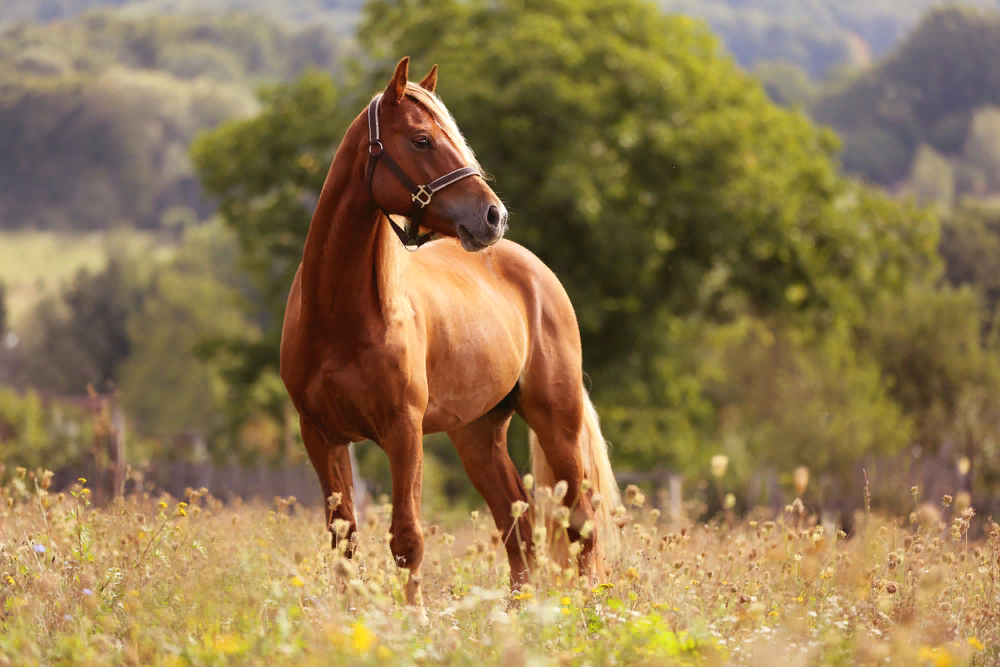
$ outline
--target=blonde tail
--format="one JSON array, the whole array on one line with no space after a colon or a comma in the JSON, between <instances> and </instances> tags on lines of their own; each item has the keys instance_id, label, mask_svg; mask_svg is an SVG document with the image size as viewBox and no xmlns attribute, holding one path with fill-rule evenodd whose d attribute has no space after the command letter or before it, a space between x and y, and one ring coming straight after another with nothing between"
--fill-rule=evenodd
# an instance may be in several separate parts
<instances>
[{"instance_id":1,"label":"blonde tail","mask_svg":"<svg viewBox=\"0 0 1000 667\"><path fill-rule=\"evenodd\" d=\"M620 532L612 518L612 510L621 504L620 492L612 470L608 453L608 446L601 433L598 414L588 395L584 389L584 420L580 443L584 469L584 478L589 481L593 492L600 495L601 501L595 512L594 520L596 536L595 559L601 572L605 566L610 567L620 552ZM529 440L532 472L536 488L544 486L554 487L557 481L554 472L547 461L534 432L529 429ZM553 531L548 534L550 554L557 562L569 562L568 545Z\"/></svg>"}]
</instances>

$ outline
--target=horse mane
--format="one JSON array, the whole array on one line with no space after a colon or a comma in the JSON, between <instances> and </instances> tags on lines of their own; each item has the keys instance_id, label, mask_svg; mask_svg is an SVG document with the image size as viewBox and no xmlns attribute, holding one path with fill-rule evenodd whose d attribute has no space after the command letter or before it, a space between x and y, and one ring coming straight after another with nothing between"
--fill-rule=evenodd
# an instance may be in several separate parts
<instances>
[{"instance_id":1,"label":"horse mane","mask_svg":"<svg viewBox=\"0 0 1000 667\"><path fill-rule=\"evenodd\" d=\"M437 124L457 149L465 162L465 166L471 166L484 173L472 149L461 132L454 118L441 99L435 94L425 89L418 84L411 81L406 84L406 95L418 103L429 112Z\"/></svg>"},{"instance_id":2,"label":"horse mane","mask_svg":"<svg viewBox=\"0 0 1000 667\"><path fill-rule=\"evenodd\" d=\"M405 267L409 262L408 252L399 247L398 239L391 229L387 221L383 221L377 233L375 265L377 287L381 304L387 313L409 317L413 315L412 305L407 301L401 288L401 275ZM484 173L473 151L459 129L454 118L438 96L413 82L407 82L406 94L429 112L437 124L459 152L467 166L471 166Z\"/></svg>"}]
</instances>

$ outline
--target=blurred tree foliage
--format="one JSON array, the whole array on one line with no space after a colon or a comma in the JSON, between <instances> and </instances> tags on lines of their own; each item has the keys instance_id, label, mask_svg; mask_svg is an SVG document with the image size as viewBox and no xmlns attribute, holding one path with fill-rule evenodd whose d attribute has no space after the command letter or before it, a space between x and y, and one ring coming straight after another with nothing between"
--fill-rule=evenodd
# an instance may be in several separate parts
<instances>
[{"instance_id":1,"label":"blurred tree foliage","mask_svg":"<svg viewBox=\"0 0 1000 667\"><path fill-rule=\"evenodd\" d=\"M816 442L833 443L825 452L833 469L863 453L896 449L908 439L910 419L888 393L878 361L855 344L869 312L888 295L902 293L911 278L936 274L937 224L929 215L841 178L833 158L839 146L832 135L814 127L801 112L782 110L723 53L702 23L664 15L652 4L635 1L375 2L367 4L358 40L375 64L359 85L340 92L328 78L315 74L268 92L260 117L226 124L196 142L193 156L204 187L222 202L221 213L238 237L272 315L260 347L247 354L248 381L276 368L281 308L298 261L313 203L336 143L369 94L383 85L398 53L411 54L419 66L443 65L439 91L513 210L511 236L535 251L563 280L578 310L588 371L619 463L695 470L723 440L743 459L785 461L815 458Z\"/></svg>"},{"instance_id":2,"label":"blurred tree foliage","mask_svg":"<svg viewBox=\"0 0 1000 667\"><path fill-rule=\"evenodd\" d=\"M94 441L89 418L78 409L67 408L55 401L44 401L37 392L31 391L22 393L8 387L0 387L0 459L11 473L16 465L31 469L41 467L52 470L76 459L86 452Z\"/></svg>"},{"instance_id":3,"label":"blurred tree foliage","mask_svg":"<svg viewBox=\"0 0 1000 667\"><path fill-rule=\"evenodd\" d=\"M955 6L932 10L906 38L881 62L851 78L826 84L811 104L811 112L818 121L834 126L845 142L844 167L870 180L889 185L900 183L912 175L918 182L914 188L925 193L932 172L936 199L952 188L956 197L969 193L981 195L1000 188L1000 111L994 107L1000 106L1000 12ZM940 155L953 163L952 184L942 172Z\"/></svg>"},{"instance_id":4,"label":"blurred tree foliage","mask_svg":"<svg viewBox=\"0 0 1000 667\"><path fill-rule=\"evenodd\" d=\"M141 296L128 272L127 261L121 256L111 256L105 269L95 274L82 269L59 295L47 298L39 304L27 329L24 345L21 383L60 394L85 395L90 385L100 392L112 391L118 383L120 366L131 352L131 340L127 331L128 315L134 311Z\"/></svg>"},{"instance_id":5,"label":"blurred tree foliage","mask_svg":"<svg viewBox=\"0 0 1000 667\"><path fill-rule=\"evenodd\" d=\"M248 116L259 108L252 87L261 82L292 77L306 67L334 68L342 42L326 29L313 27L294 31L265 18L248 15L127 18L108 13L94 13L58 25L15 24L2 29L0 41L0 224L3 228L104 229L122 225L158 228L166 211L185 205L204 217L211 212L211 205L202 197L189 160L188 146L195 133L228 118Z\"/></svg>"},{"instance_id":6,"label":"blurred tree foliage","mask_svg":"<svg viewBox=\"0 0 1000 667\"><path fill-rule=\"evenodd\" d=\"M127 328L131 351L120 369L120 388L123 405L145 435L167 439L181 434L221 447L226 440L215 437L226 431L228 387L221 374L222 357L206 363L198 352L207 339L218 336L249 337L254 333L244 317L245 306L241 294L244 280L236 269L237 247L230 234L216 222L186 229L184 240L170 259L156 266L144 284L142 304L128 315Z\"/></svg>"}]
</instances>

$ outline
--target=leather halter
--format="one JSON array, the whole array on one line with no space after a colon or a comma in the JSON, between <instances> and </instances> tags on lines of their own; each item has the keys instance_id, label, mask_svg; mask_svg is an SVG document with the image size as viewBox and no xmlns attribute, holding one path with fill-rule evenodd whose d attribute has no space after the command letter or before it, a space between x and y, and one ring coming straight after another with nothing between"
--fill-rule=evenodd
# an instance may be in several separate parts
<instances>
[{"instance_id":1,"label":"leather halter","mask_svg":"<svg viewBox=\"0 0 1000 667\"><path fill-rule=\"evenodd\" d=\"M462 167L446 174L424 185L417 185L402 169L386 151L381 141L379 121L378 116L382 94L378 94L368 106L369 141L368 145L369 157L367 172L368 189L372 200L386 216L393 230L405 246L417 248L429 241L434 232L419 234L420 222L424 208L430 204L434 194L444 188L470 176L479 175L480 171L474 167ZM410 191L413 205L408 215L409 219L405 231L398 226L375 199L372 190L374 171L380 160L405 188Z\"/></svg>"}]
</instances>

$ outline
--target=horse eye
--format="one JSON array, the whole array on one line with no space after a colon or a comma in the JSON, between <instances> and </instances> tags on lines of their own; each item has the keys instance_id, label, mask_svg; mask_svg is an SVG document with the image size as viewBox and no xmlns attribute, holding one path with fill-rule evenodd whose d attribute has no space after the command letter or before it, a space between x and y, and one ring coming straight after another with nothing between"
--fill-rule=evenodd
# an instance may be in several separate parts
<instances>
[{"instance_id":1,"label":"horse eye","mask_svg":"<svg viewBox=\"0 0 1000 667\"><path fill-rule=\"evenodd\" d=\"M412 140L413 145L418 149L422 150L426 149L430 147L430 141L426 136L420 135Z\"/></svg>"}]
</instances>

